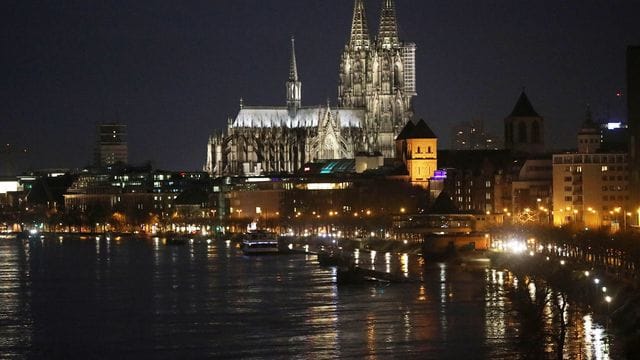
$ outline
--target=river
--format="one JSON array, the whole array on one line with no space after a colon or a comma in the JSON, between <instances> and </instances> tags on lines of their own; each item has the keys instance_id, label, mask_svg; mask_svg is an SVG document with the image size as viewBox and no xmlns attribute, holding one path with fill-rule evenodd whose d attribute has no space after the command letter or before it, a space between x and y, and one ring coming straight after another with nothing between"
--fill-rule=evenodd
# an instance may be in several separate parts
<instances>
[{"instance_id":1,"label":"river","mask_svg":"<svg viewBox=\"0 0 640 360\"><path fill-rule=\"evenodd\" d=\"M270 358L331 359L339 358L524 359L530 356L522 346L518 318L505 292L509 277L507 273L486 267L460 267L424 263L420 258L403 255L358 253L360 265L383 270L399 271L422 281L398 284L376 283L337 287L335 269L319 267L315 255L301 254L246 257L234 243L222 241L200 242L177 246L165 245L159 240L52 237L41 240L18 240L14 238L0 238L0 358L9 358ZM604 324L575 306L567 342L567 356L571 358L596 359L618 358L619 348Z\"/></svg>"}]
</instances>

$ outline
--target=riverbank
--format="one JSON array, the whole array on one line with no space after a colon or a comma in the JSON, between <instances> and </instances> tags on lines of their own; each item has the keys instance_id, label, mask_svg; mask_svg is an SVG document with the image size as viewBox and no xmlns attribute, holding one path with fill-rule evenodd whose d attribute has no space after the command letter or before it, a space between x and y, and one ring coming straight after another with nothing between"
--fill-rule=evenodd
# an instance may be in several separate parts
<instances>
[{"instance_id":1,"label":"riverbank","mask_svg":"<svg viewBox=\"0 0 640 360\"><path fill-rule=\"evenodd\" d=\"M494 252L490 255L492 267L509 271L521 279L538 279L547 283L557 291L565 295L569 301L579 304L598 317L611 325L613 330L621 341L629 358L636 358L637 345L640 340L640 291L629 283L603 272L599 273L580 265L561 259L555 259L537 254L519 254Z\"/></svg>"}]
</instances>

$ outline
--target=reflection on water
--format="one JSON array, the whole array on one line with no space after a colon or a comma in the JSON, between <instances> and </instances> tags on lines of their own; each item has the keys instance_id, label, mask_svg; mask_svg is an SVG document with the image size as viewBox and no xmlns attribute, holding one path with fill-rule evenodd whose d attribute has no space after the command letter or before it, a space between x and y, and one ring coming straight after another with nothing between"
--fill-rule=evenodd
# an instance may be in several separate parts
<instances>
[{"instance_id":1,"label":"reflection on water","mask_svg":"<svg viewBox=\"0 0 640 360\"><path fill-rule=\"evenodd\" d=\"M27 264L30 262L30 251L29 243L16 240L11 240L16 245L6 248L2 247L0 253L0 354L9 358L28 351L32 344L33 321L31 317L29 300L30 286L30 270ZM0 241L5 242L9 240L0 237Z\"/></svg>"},{"instance_id":2,"label":"reflection on water","mask_svg":"<svg viewBox=\"0 0 640 360\"><path fill-rule=\"evenodd\" d=\"M173 357L258 358L271 357L329 359L338 358L528 358L519 345L519 320L505 293L514 280L509 273L483 268L474 269L430 263L406 254L378 256L375 252L355 251L354 258L361 266L396 272L408 278L419 278L425 281L403 284L377 284L336 287L336 268L320 268L314 255L244 256L235 243L220 241L203 241L181 246L164 245L161 239L111 241L104 239L55 238L29 242L0 238L0 353L5 357L91 358L96 357ZM572 321L566 350L587 359L608 359L615 349L605 328L589 314L572 305L567 315Z\"/></svg>"},{"instance_id":3,"label":"reflection on water","mask_svg":"<svg viewBox=\"0 0 640 360\"><path fill-rule=\"evenodd\" d=\"M507 312L505 305L505 295L503 279L503 272L492 269L485 269L485 286L486 288L484 297L485 305L485 312L484 316L485 328L485 342L488 348L496 348L504 344L503 339L507 338L507 324L505 319Z\"/></svg>"}]
</instances>

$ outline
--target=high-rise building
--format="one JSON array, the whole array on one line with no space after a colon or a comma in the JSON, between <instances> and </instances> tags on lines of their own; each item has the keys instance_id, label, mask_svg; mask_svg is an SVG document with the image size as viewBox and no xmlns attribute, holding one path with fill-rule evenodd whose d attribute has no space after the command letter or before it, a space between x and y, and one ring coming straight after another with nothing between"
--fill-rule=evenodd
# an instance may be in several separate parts
<instances>
[{"instance_id":1,"label":"high-rise building","mask_svg":"<svg viewBox=\"0 0 640 360\"><path fill-rule=\"evenodd\" d=\"M500 148L500 144L495 137L488 133L485 129L483 120L475 119L470 122L462 122L457 124L452 128L451 149L454 150L496 150Z\"/></svg>"},{"instance_id":2,"label":"high-rise building","mask_svg":"<svg viewBox=\"0 0 640 360\"><path fill-rule=\"evenodd\" d=\"M127 132L127 126L122 124L110 123L106 123L97 125L97 142L95 152L95 165L100 167L103 166L110 166L118 163L125 164L128 162L128 150L126 138Z\"/></svg>"},{"instance_id":3,"label":"high-rise building","mask_svg":"<svg viewBox=\"0 0 640 360\"><path fill-rule=\"evenodd\" d=\"M292 40L288 79L286 83L286 105L265 107L246 106L242 101L237 116L229 120L226 131L210 136L207 147L207 159L204 169L214 176L227 175L258 175L263 173L294 172L305 163L316 160L353 158L359 152L380 153L386 158L395 158L395 139L404 125L413 118L412 99L416 94L415 77L415 44L402 42L399 37L394 0L384 0L381 11L379 31L375 40L371 39L363 0L355 0L350 34L341 56L338 74L338 106L324 105L302 106L302 84L298 71L294 44Z\"/></svg>"}]
</instances>

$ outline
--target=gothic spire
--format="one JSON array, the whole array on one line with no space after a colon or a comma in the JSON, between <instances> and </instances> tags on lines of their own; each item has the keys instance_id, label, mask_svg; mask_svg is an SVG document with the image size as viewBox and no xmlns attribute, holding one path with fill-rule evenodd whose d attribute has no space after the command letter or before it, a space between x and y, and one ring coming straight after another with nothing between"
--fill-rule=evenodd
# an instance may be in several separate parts
<instances>
[{"instance_id":1,"label":"gothic spire","mask_svg":"<svg viewBox=\"0 0 640 360\"><path fill-rule=\"evenodd\" d=\"M390 48L398 45L399 41L397 27L395 5L393 0L384 0L381 12L378 39L379 44L384 48Z\"/></svg>"},{"instance_id":2,"label":"gothic spire","mask_svg":"<svg viewBox=\"0 0 640 360\"><path fill-rule=\"evenodd\" d=\"M296 59L295 52L295 40L293 36L291 38L291 52L290 65L289 80L292 81L298 81L298 76Z\"/></svg>"},{"instance_id":3,"label":"gothic spire","mask_svg":"<svg viewBox=\"0 0 640 360\"><path fill-rule=\"evenodd\" d=\"M291 39L291 51L290 68L289 77L286 83L287 105L290 117L295 117L297 111L301 106L301 82L298 77L297 66L295 54L295 41L293 37Z\"/></svg>"},{"instance_id":4,"label":"gothic spire","mask_svg":"<svg viewBox=\"0 0 640 360\"><path fill-rule=\"evenodd\" d=\"M365 8L362 0L355 0L350 39L349 42L349 46L357 49L364 48L368 48L370 44L370 41L367 23Z\"/></svg>"}]
</instances>

